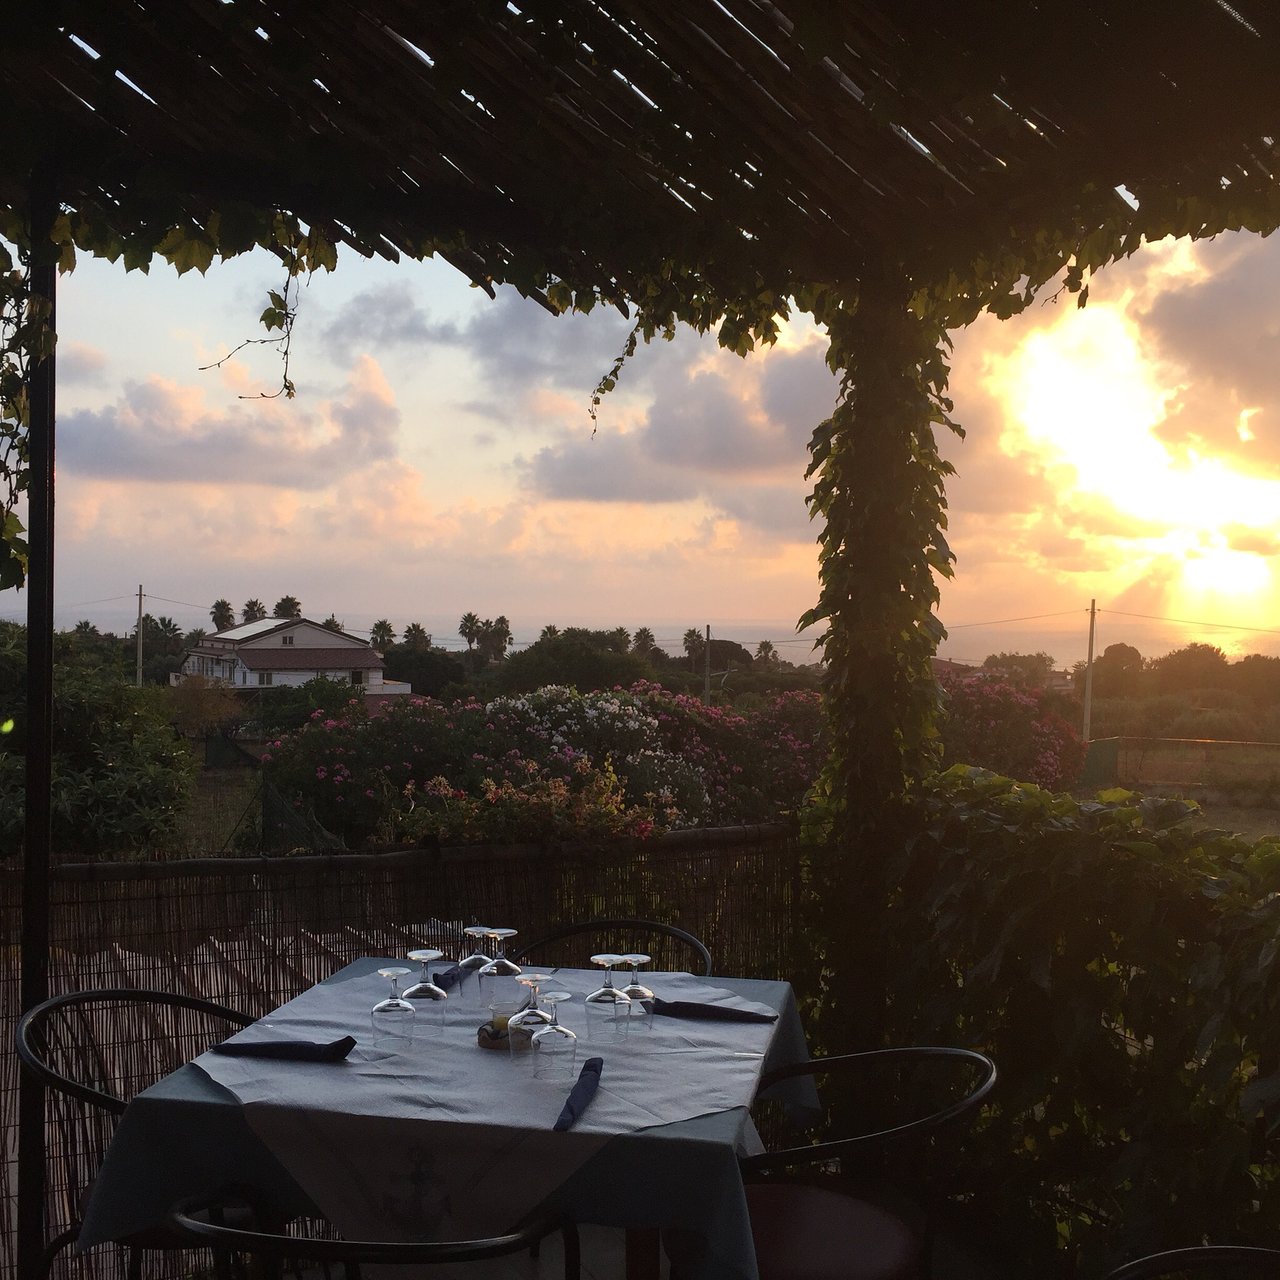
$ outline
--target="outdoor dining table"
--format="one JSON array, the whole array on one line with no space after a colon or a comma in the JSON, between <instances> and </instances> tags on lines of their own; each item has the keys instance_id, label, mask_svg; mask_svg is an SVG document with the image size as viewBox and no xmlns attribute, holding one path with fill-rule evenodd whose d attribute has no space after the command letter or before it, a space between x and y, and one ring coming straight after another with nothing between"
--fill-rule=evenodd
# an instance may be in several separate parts
<instances>
[{"instance_id":1,"label":"outdoor dining table","mask_svg":"<svg viewBox=\"0 0 1280 1280\"><path fill-rule=\"evenodd\" d=\"M349 965L237 1035L235 1040L331 1040L350 1034L358 1045L340 1062L305 1062L205 1053L135 1098L124 1115L91 1191L80 1237L81 1248L157 1226L175 1202L235 1187L250 1189L284 1218L320 1212L350 1239L468 1238L504 1229L534 1210L558 1213L578 1223L623 1227L643 1242L658 1228L669 1241L683 1242L682 1268L700 1280L756 1280L755 1256L738 1160L762 1148L748 1111L764 1071L808 1057L792 988L785 982L650 972L644 977L659 997L777 1014L771 1021L742 1022L653 1016L648 1028L623 1034L587 1023L583 996L599 985L600 973L556 968L552 985L572 994L558 1014L579 1035L577 1063L603 1058L600 1088L580 1119L567 1131L552 1130L573 1081L537 1080L523 1056L477 1047L476 1029L488 1014L467 983L448 1002L443 1026L422 1026L408 1046L391 1050L373 1043L369 1010L389 989L376 970L396 962L366 957ZM786 1101L804 1109L814 1100L805 1082ZM629 1274L645 1251L628 1248Z\"/></svg>"}]
</instances>

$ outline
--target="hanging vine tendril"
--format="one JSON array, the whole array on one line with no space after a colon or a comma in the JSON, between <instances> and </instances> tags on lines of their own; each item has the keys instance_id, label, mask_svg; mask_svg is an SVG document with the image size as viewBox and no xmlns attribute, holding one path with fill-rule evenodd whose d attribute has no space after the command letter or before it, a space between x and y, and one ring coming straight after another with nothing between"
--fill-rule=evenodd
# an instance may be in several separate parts
<instances>
[{"instance_id":1,"label":"hanging vine tendril","mask_svg":"<svg viewBox=\"0 0 1280 1280\"><path fill-rule=\"evenodd\" d=\"M48 304L31 293L29 255L20 250L17 259L6 244L0 240L0 590L20 586L25 582L27 559L25 527L17 511L28 484L28 433L29 411L26 376L31 361L45 357L54 341L48 325Z\"/></svg>"},{"instance_id":2,"label":"hanging vine tendril","mask_svg":"<svg viewBox=\"0 0 1280 1280\"><path fill-rule=\"evenodd\" d=\"M297 304L299 280L295 261L290 262L281 290L269 290L268 305L258 320L269 334L279 331L275 336L248 338L239 343L218 360L199 367L200 372L220 368L248 346L269 346L276 350L282 362L281 385L274 391L241 394L238 398L243 400L295 398L296 388L290 376L290 364L293 331L298 309Z\"/></svg>"}]
</instances>

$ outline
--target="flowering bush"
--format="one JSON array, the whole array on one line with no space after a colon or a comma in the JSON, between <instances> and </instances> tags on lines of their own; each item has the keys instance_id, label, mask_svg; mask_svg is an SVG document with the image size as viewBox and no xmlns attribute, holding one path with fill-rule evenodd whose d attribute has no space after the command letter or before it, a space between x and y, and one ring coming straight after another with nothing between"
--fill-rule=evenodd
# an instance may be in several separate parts
<instances>
[{"instance_id":1,"label":"flowering bush","mask_svg":"<svg viewBox=\"0 0 1280 1280\"><path fill-rule=\"evenodd\" d=\"M948 715L943 732L944 766L960 764L976 766L1050 789L1066 789L1078 779L1084 760L1085 746L1074 728L1033 694L998 678L944 675L940 682L946 694Z\"/></svg>"},{"instance_id":2,"label":"flowering bush","mask_svg":"<svg viewBox=\"0 0 1280 1280\"><path fill-rule=\"evenodd\" d=\"M359 697L336 711L318 710L304 726L269 743L263 760L275 784L331 830L354 842L415 840L429 836L467 842L642 834L670 828L761 821L798 807L822 760L820 700L812 693L781 694L751 713L740 715L646 683L624 690L583 694L556 685L482 704L473 698L448 705L425 698L403 699L372 713Z\"/></svg>"},{"instance_id":3,"label":"flowering bush","mask_svg":"<svg viewBox=\"0 0 1280 1280\"><path fill-rule=\"evenodd\" d=\"M484 779L477 796L455 787L441 775L429 780L415 797L415 783L407 784L406 795L413 807L398 823L401 836L414 842L433 837L444 844L513 843L536 837L547 839L601 839L649 835L656 827L650 810L628 805L619 779L610 767L596 768L585 759L577 760L568 778L555 776L530 761L526 763L523 781Z\"/></svg>"}]
</instances>

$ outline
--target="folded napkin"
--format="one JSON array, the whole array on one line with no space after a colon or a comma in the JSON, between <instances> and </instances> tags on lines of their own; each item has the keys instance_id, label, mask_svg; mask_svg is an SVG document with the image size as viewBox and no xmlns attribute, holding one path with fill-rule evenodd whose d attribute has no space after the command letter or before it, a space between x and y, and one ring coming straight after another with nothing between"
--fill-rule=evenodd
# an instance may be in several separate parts
<instances>
[{"instance_id":1,"label":"folded napkin","mask_svg":"<svg viewBox=\"0 0 1280 1280\"><path fill-rule=\"evenodd\" d=\"M432 981L443 990L448 991L461 982L466 972L459 963L455 963L447 969L432 974Z\"/></svg>"},{"instance_id":2,"label":"folded napkin","mask_svg":"<svg viewBox=\"0 0 1280 1280\"><path fill-rule=\"evenodd\" d=\"M227 1056L252 1057L305 1062L337 1062L345 1059L356 1044L354 1037L348 1035L334 1041L322 1042L303 1040L257 1040L229 1041L213 1045L210 1051Z\"/></svg>"},{"instance_id":3,"label":"folded napkin","mask_svg":"<svg viewBox=\"0 0 1280 1280\"><path fill-rule=\"evenodd\" d=\"M553 1131L564 1131L569 1129L584 1113L598 1089L604 1059L595 1056L585 1062L575 1083L553 1127Z\"/></svg>"},{"instance_id":4,"label":"folded napkin","mask_svg":"<svg viewBox=\"0 0 1280 1280\"><path fill-rule=\"evenodd\" d=\"M652 1001L645 1002L654 1014L671 1017L729 1022L768 1023L775 1022L779 1015L775 1012L762 1012L730 1005L709 1004L691 1001L670 1001L655 997Z\"/></svg>"}]
</instances>

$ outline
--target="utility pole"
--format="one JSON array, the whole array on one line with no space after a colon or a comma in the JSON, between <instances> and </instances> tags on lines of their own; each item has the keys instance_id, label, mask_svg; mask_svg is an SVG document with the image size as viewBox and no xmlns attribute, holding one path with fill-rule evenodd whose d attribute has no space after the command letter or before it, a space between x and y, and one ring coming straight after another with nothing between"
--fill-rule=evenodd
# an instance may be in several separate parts
<instances>
[{"instance_id":1,"label":"utility pole","mask_svg":"<svg viewBox=\"0 0 1280 1280\"><path fill-rule=\"evenodd\" d=\"M137 621L136 636L136 687L141 688L143 681L143 588L141 583L138 589Z\"/></svg>"},{"instance_id":2,"label":"utility pole","mask_svg":"<svg viewBox=\"0 0 1280 1280\"><path fill-rule=\"evenodd\" d=\"M1090 619L1087 660L1083 701L1083 719L1082 736L1085 744L1089 744L1091 731L1091 709L1096 620L1096 599L1092 599L1090 607Z\"/></svg>"},{"instance_id":3,"label":"utility pole","mask_svg":"<svg viewBox=\"0 0 1280 1280\"><path fill-rule=\"evenodd\" d=\"M703 697L704 705L710 706L711 702L711 653L710 649L711 635L711 630L709 622L705 630L704 659L704 676Z\"/></svg>"}]
</instances>

